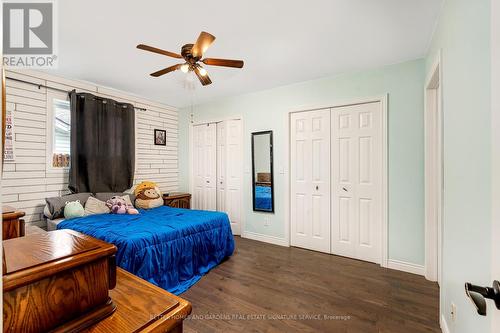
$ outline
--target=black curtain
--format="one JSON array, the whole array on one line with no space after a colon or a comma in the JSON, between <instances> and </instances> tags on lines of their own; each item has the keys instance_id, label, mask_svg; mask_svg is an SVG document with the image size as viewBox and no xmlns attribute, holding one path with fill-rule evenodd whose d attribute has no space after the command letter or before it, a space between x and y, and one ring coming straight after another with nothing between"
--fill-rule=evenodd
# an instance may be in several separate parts
<instances>
[{"instance_id":1,"label":"black curtain","mask_svg":"<svg viewBox=\"0 0 500 333\"><path fill-rule=\"evenodd\" d=\"M71 137L69 187L73 193L88 192L122 192L132 186L134 177L135 155L135 118L133 105L126 103L120 103L110 99L98 97L88 93L77 93L73 90L70 94L71 118Z\"/></svg>"}]
</instances>

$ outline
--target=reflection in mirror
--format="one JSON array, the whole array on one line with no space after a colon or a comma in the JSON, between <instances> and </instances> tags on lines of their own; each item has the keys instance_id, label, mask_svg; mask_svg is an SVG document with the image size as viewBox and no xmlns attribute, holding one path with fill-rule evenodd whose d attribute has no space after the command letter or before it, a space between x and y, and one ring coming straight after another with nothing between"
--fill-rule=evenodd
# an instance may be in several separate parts
<instances>
[{"instance_id":1,"label":"reflection in mirror","mask_svg":"<svg viewBox=\"0 0 500 333\"><path fill-rule=\"evenodd\" d=\"M254 211L270 212L274 212L273 183L273 144L272 131L265 131L252 133L252 144L253 188L253 207Z\"/></svg>"}]
</instances>

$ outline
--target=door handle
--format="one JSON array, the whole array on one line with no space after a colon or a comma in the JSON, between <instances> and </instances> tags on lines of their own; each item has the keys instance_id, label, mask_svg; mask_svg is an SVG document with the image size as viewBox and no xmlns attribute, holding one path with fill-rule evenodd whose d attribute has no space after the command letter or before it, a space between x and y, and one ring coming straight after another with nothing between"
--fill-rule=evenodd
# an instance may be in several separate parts
<instances>
[{"instance_id":1,"label":"door handle","mask_svg":"<svg viewBox=\"0 0 500 333\"><path fill-rule=\"evenodd\" d=\"M341 188L346 192L348 192L347 188L345 187Z\"/></svg>"},{"instance_id":2,"label":"door handle","mask_svg":"<svg viewBox=\"0 0 500 333\"><path fill-rule=\"evenodd\" d=\"M465 290L466 294L471 300L475 306L477 311L479 315L486 316L487 310L486 299L490 299L494 301L496 308L500 310L500 281L495 280L492 287L487 287L477 286L470 283L465 283Z\"/></svg>"},{"instance_id":3,"label":"door handle","mask_svg":"<svg viewBox=\"0 0 500 333\"><path fill-rule=\"evenodd\" d=\"M319 190L319 186L317 184L315 188L317 190Z\"/></svg>"}]
</instances>

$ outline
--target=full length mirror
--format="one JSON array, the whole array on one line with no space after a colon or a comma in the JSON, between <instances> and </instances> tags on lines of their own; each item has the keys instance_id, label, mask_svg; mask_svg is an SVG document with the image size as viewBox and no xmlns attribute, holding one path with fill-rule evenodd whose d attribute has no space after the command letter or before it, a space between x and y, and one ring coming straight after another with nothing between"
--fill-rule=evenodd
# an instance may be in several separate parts
<instances>
[{"instance_id":1,"label":"full length mirror","mask_svg":"<svg viewBox=\"0 0 500 333\"><path fill-rule=\"evenodd\" d=\"M254 211L270 212L274 212L273 169L273 138L272 131L265 131L252 133L252 156L253 178L253 207Z\"/></svg>"}]
</instances>

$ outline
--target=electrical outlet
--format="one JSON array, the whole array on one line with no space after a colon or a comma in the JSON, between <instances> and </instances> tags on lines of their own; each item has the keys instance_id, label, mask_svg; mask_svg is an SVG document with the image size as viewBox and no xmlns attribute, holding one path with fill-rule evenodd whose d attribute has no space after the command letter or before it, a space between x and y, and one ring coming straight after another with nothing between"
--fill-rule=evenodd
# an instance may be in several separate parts
<instances>
[{"instance_id":1,"label":"electrical outlet","mask_svg":"<svg viewBox=\"0 0 500 333\"><path fill-rule=\"evenodd\" d=\"M452 321L455 321L456 320L457 312L456 305L453 303L451 303L451 307L450 314Z\"/></svg>"}]
</instances>

